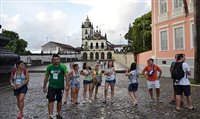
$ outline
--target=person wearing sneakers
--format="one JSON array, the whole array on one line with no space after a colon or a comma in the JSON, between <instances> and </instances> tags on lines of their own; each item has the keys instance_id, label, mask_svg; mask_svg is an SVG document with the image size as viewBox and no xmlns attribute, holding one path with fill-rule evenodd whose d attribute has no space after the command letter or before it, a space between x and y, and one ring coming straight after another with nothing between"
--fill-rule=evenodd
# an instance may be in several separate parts
<instances>
[{"instance_id":1,"label":"person wearing sneakers","mask_svg":"<svg viewBox=\"0 0 200 119\"><path fill-rule=\"evenodd\" d=\"M101 86L102 78L102 71L100 71L99 66L99 64L97 64L96 63L95 68L92 72L92 79L94 84L92 88L92 93L94 90L95 87L95 99L97 99L97 95L99 86Z\"/></svg>"},{"instance_id":2,"label":"person wearing sneakers","mask_svg":"<svg viewBox=\"0 0 200 119\"><path fill-rule=\"evenodd\" d=\"M10 81L12 88L13 86L14 96L16 96L17 100L18 107L19 109L19 113L17 117L17 119L22 119L23 117L24 100L26 94L28 89L28 86L27 85L29 81L29 77L28 70L26 69L24 64L23 61L17 61L16 66L16 68L13 68L12 73L11 71Z\"/></svg>"},{"instance_id":3,"label":"person wearing sneakers","mask_svg":"<svg viewBox=\"0 0 200 119\"><path fill-rule=\"evenodd\" d=\"M92 75L91 77L92 73L91 68L88 64L89 63L84 63L83 66L83 71L82 69L81 74L85 76L83 80L83 86L84 84L83 91L83 95L84 101L83 99L83 104L85 104L86 100L86 95L88 87L89 87L89 101L91 104L92 100L92 86L93 88Z\"/></svg>"},{"instance_id":4,"label":"person wearing sneakers","mask_svg":"<svg viewBox=\"0 0 200 119\"><path fill-rule=\"evenodd\" d=\"M106 78L107 77L105 81L104 92L104 99L103 103L106 103L107 101L107 97L109 85L111 89L111 102L113 102L114 92L115 85L116 81L116 74L113 61L111 60L109 61L108 62L107 69L104 73L105 76L106 74Z\"/></svg>"},{"instance_id":5,"label":"person wearing sneakers","mask_svg":"<svg viewBox=\"0 0 200 119\"><path fill-rule=\"evenodd\" d=\"M154 61L151 57L148 61L148 65L143 69L142 73L145 77L147 80L147 85L149 92L151 100L149 101L154 102L153 91L154 87L156 90L156 99L157 97L156 101L158 102L161 102L159 98L160 98L160 83L158 79L159 78L160 78L162 74L162 70L156 65L155 66ZM159 76L157 76L157 72L159 72Z\"/></svg>"},{"instance_id":6,"label":"person wearing sneakers","mask_svg":"<svg viewBox=\"0 0 200 119\"><path fill-rule=\"evenodd\" d=\"M129 94L133 103L133 106L136 106L138 101L137 100L137 94L136 93L138 89L138 79L137 78L139 77L136 67L136 63L132 63L130 68L131 69L126 71L126 76L128 76L130 81L128 88Z\"/></svg>"},{"instance_id":7,"label":"person wearing sneakers","mask_svg":"<svg viewBox=\"0 0 200 119\"><path fill-rule=\"evenodd\" d=\"M192 100L190 86L190 82L188 78L189 75L190 77L191 73L190 68L188 64L186 63L185 62L185 56L184 54L180 54L177 56L177 60L178 60L176 64L178 69L178 65L182 66L180 67L182 71L178 71L181 72L183 71L183 77L175 83L177 83L177 84L175 88L176 98L176 110L178 110L178 111L182 109L180 107L181 103L181 97L183 93L184 93L184 94L186 97L188 105L188 109L191 110L193 110L197 108L192 105Z\"/></svg>"},{"instance_id":8,"label":"person wearing sneakers","mask_svg":"<svg viewBox=\"0 0 200 119\"><path fill-rule=\"evenodd\" d=\"M73 64L73 70L70 71L68 75L69 79L71 79L71 90L73 94L72 97L72 104L79 104L78 101L78 95L80 87L80 76L79 65L77 64Z\"/></svg>"},{"instance_id":9,"label":"person wearing sneakers","mask_svg":"<svg viewBox=\"0 0 200 119\"><path fill-rule=\"evenodd\" d=\"M64 87L65 87L64 83L65 81L63 80L67 80L67 75L68 71L66 65L60 63L60 56L58 54L54 54L52 57L52 64L48 65L48 66L46 70L45 75L43 86L43 92L48 94L47 95L46 97L48 100L48 109L49 119L53 119L53 110L55 99L57 102L57 113L56 118L58 119L62 119L61 113L62 103L62 99ZM46 86L48 82L48 90Z\"/></svg>"}]
</instances>

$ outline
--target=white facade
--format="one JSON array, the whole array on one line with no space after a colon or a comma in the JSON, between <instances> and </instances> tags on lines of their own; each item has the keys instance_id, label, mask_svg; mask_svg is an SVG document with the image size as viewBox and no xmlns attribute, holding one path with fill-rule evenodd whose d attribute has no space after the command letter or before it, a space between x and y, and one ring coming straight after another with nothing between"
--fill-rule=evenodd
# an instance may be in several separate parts
<instances>
[{"instance_id":1,"label":"white facade","mask_svg":"<svg viewBox=\"0 0 200 119\"><path fill-rule=\"evenodd\" d=\"M98 30L94 30L93 26L90 21L88 17L87 17L86 21L82 24L82 46L81 44L82 49L81 51L82 59L87 60L101 60L112 59L112 55L114 54L114 45L107 41L107 37L105 33L104 37L102 34L101 36L101 31L97 29Z\"/></svg>"}]
</instances>

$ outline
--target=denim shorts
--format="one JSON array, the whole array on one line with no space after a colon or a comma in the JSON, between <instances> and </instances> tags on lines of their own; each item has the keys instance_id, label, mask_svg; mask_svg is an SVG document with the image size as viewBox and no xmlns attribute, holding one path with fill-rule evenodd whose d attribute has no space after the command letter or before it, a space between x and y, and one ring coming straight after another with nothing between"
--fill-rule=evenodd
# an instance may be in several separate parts
<instances>
[{"instance_id":1,"label":"denim shorts","mask_svg":"<svg viewBox=\"0 0 200 119\"><path fill-rule=\"evenodd\" d=\"M107 80L104 82L111 84L115 84L116 83L116 79L112 80Z\"/></svg>"},{"instance_id":2,"label":"denim shorts","mask_svg":"<svg viewBox=\"0 0 200 119\"><path fill-rule=\"evenodd\" d=\"M26 85L22 86L21 88L14 90L14 96L19 96L20 94L21 93L26 94L28 89L28 86Z\"/></svg>"},{"instance_id":3,"label":"denim shorts","mask_svg":"<svg viewBox=\"0 0 200 119\"><path fill-rule=\"evenodd\" d=\"M76 82L73 80L71 80L71 87L72 89L76 88L80 89L80 82Z\"/></svg>"}]
</instances>

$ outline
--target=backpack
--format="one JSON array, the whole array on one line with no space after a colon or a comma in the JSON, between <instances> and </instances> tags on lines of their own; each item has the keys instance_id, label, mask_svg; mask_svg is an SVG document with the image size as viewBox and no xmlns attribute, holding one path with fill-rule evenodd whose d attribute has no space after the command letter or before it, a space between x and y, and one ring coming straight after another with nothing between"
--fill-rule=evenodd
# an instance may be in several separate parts
<instances>
[{"instance_id":1,"label":"backpack","mask_svg":"<svg viewBox=\"0 0 200 119\"><path fill-rule=\"evenodd\" d=\"M17 70L16 68L13 68L12 72L13 76L14 76ZM23 72L24 76L26 76L26 69L24 69Z\"/></svg>"},{"instance_id":2,"label":"backpack","mask_svg":"<svg viewBox=\"0 0 200 119\"><path fill-rule=\"evenodd\" d=\"M178 82L185 76L185 72L183 70L182 66L183 62L176 62L172 68L171 73L171 77L174 81L178 81Z\"/></svg>"}]
</instances>

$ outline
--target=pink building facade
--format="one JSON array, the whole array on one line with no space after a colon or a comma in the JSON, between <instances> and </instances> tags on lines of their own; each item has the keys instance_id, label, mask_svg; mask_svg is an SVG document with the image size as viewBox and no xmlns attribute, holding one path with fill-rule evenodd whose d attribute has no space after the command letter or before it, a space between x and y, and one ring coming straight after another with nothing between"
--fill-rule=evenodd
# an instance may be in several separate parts
<instances>
[{"instance_id":1,"label":"pink building facade","mask_svg":"<svg viewBox=\"0 0 200 119\"><path fill-rule=\"evenodd\" d=\"M193 4L193 0L187 0L189 15L186 17L184 10L183 0L152 0L152 58L155 59L155 63L161 67L164 73L162 74L166 77L170 76L169 69L170 65L174 60L175 54L180 53L184 53L186 56L186 61L189 65L193 73L194 65L194 39L195 35L194 18L193 9L194 11Z\"/></svg>"}]
</instances>

